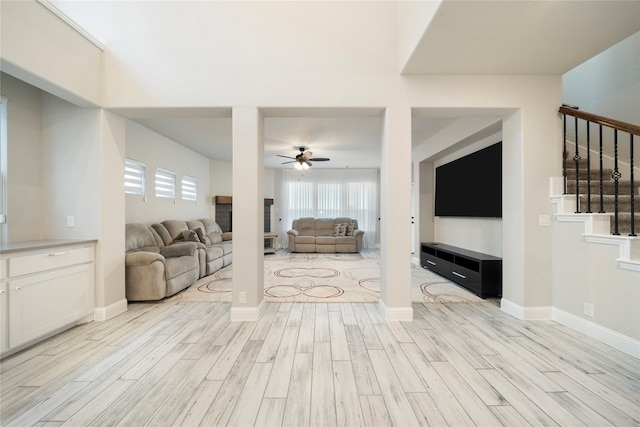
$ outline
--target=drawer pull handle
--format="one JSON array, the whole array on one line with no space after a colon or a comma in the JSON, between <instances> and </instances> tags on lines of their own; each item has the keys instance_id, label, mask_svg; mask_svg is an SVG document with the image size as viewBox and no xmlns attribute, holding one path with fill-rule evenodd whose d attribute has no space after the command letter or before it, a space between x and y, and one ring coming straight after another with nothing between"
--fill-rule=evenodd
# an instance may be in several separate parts
<instances>
[{"instance_id":1,"label":"drawer pull handle","mask_svg":"<svg viewBox=\"0 0 640 427\"><path fill-rule=\"evenodd\" d=\"M1 290L0 291L0 295L3 294L5 294L5 290L3 289Z\"/></svg>"},{"instance_id":2,"label":"drawer pull handle","mask_svg":"<svg viewBox=\"0 0 640 427\"><path fill-rule=\"evenodd\" d=\"M463 275L454 271L452 271L452 275L453 274L461 278L466 279L466 276Z\"/></svg>"},{"instance_id":3,"label":"drawer pull handle","mask_svg":"<svg viewBox=\"0 0 640 427\"><path fill-rule=\"evenodd\" d=\"M16 291L17 291L21 290L21 286L17 286L13 289Z\"/></svg>"},{"instance_id":4,"label":"drawer pull handle","mask_svg":"<svg viewBox=\"0 0 640 427\"><path fill-rule=\"evenodd\" d=\"M68 252L66 251L62 252L53 252L48 254L48 256L52 257L61 256L68 254Z\"/></svg>"},{"instance_id":5,"label":"drawer pull handle","mask_svg":"<svg viewBox=\"0 0 640 427\"><path fill-rule=\"evenodd\" d=\"M435 266L436 264L436 263L429 260L425 261L430 264Z\"/></svg>"}]
</instances>

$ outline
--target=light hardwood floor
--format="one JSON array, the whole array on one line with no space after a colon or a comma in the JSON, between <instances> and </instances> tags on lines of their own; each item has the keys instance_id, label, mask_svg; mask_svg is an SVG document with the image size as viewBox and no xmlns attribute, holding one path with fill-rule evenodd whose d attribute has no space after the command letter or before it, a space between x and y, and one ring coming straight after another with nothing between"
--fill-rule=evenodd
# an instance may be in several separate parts
<instances>
[{"instance_id":1,"label":"light hardwood floor","mask_svg":"<svg viewBox=\"0 0 640 427\"><path fill-rule=\"evenodd\" d=\"M130 304L129 311L111 320L81 325L0 362L1 425L6 426L227 426L428 426L514 426L541 425L636 426L640 424L640 361L552 322L522 322L501 312L495 304L414 304L414 322L384 322L374 304L268 304L260 322L229 322L229 304L167 302Z\"/></svg>"}]
</instances>

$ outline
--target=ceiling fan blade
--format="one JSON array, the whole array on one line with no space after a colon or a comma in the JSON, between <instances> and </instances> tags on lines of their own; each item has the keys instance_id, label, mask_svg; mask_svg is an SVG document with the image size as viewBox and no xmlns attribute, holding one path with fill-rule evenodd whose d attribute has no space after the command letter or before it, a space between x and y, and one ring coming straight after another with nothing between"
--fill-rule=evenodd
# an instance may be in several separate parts
<instances>
[{"instance_id":1,"label":"ceiling fan blade","mask_svg":"<svg viewBox=\"0 0 640 427\"><path fill-rule=\"evenodd\" d=\"M307 151L302 154L303 159L309 159L312 155L313 153L311 151Z\"/></svg>"},{"instance_id":2,"label":"ceiling fan blade","mask_svg":"<svg viewBox=\"0 0 640 427\"><path fill-rule=\"evenodd\" d=\"M295 160L291 161L289 161L281 163L281 164L285 164L294 163L297 161Z\"/></svg>"},{"instance_id":3,"label":"ceiling fan blade","mask_svg":"<svg viewBox=\"0 0 640 427\"><path fill-rule=\"evenodd\" d=\"M277 156L290 159L295 159L295 157L286 156L282 155L277 155Z\"/></svg>"},{"instance_id":4,"label":"ceiling fan blade","mask_svg":"<svg viewBox=\"0 0 640 427\"><path fill-rule=\"evenodd\" d=\"M311 158L307 160L314 161L328 161L331 159L329 158Z\"/></svg>"},{"instance_id":5,"label":"ceiling fan blade","mask_svg":"<svg viewBox=\"0 0 640 427\"><path fill-rule=\"evenodd\" d=\"M308 160L304 160L307 165L311 167L312 165Z\"/></svg>"}]
</instances>

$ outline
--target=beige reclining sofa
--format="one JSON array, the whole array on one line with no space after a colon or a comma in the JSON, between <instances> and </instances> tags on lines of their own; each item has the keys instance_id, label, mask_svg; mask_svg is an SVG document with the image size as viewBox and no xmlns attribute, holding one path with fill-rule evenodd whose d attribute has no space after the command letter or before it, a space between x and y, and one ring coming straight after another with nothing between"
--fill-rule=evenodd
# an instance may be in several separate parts
<instances>
[{"instance_id":1,"label":"beige reclining sofa","mask_svg":"<svg viewBox=\"0 0 640 427\"><path fill-rule=\"evenodd\" d=\"M126 276L126 300L135 301L158 300L174 294L192 285L200 278L213 273L232 263L232 232L223 233L218 224L209 218L188 221L178 220L168 220L149 226L138 223L126 224L126 252L125 256Z\"/></svg>"},{"instance_id":2,"label":"beige reclining sofa","mask_svg":"<svg viewBox=\"0 0 640 427\"><path fill-rule=\"evenodd\" d=\"M292 225L292 229L287 232L288 236L289 252L296 252L339 253L356 253L361 251L364 232L358 229L358 224L357 220L349 218L322 218L318 219L312 218L301 218L293 221Z\"/></svg>"}]
</instances>

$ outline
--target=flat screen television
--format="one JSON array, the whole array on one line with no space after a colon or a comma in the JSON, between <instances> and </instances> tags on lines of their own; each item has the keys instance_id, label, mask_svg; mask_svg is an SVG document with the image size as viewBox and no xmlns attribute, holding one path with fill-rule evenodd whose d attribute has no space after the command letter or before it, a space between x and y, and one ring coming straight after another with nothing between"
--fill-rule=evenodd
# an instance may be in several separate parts
<instances>
[{"instance_id":1,"label":"flat screen television","mask_svg":"<svg viewBox=\"0 0 640 427\"><path fill-rule=\"evenodd\" d=\"M488 147L436 168L435 175L435 216L444 217L490 217L497 218L502 217L502 141Z\"/></svg>"}]
</instances>

